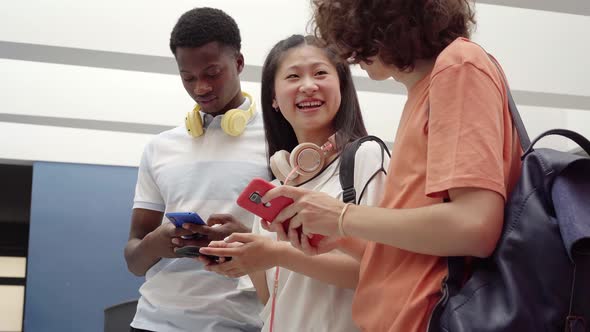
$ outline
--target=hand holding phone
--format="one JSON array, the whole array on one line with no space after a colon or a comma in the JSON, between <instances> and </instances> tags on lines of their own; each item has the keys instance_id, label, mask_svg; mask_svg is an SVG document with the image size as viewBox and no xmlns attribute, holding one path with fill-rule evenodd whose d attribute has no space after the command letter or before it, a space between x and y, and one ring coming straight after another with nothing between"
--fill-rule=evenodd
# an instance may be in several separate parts
<instances>
[{"instance_id":1,"label":"hand holding phone","mask_svg":"<svg viewBox=\"0 0 590 332\"><path fill-rule=\"evenodd\" d=\"M237 199L237 204L247 210L267 221L273 221L280 212L283 209L294 202L291 198L280 196L264 204L262 203L261 199L267 192L275 187L274 185L260 178L254 178L243 191ZM323 237L322 235L313 235L309 240L311 245L316 246ZM288 232L289 228L289 220L282 222L285 232ZM297 230L301 237L302 229L300 226Z\"/></svg>"},{"instance_id":2,"label":"hand holding phone","mask_svg":"<svg viewBox=\"0 0 590 332\"><path fill-rule=\"evenodd\" d=\"M193 212L170 212L165 214L165 215L177 228L181 227L185 223L189 223L206 226L206 224L203 220L197 213ZM193 235L182 236L183 239L195 239L193 240L203 239L207 237L206 235L198 233L194 233Z\"/></svg>"},{"instance_id":3,"label":"hand holding phone","mask_svg":"<svg viewBox=\"0 0 590 332\"><path fill-rule=\"evenodd\" d=\"M179 256L184 257L195 258L201 256L205 257L213 261L218 262L220 258L219 256L201 254L199 250L200 250L201 246L183 246L185 247L180 247L176 249L175 248L175 253ZM224 257L226 262L231 260L231 257Z\"/></svg>"}]
</instances>

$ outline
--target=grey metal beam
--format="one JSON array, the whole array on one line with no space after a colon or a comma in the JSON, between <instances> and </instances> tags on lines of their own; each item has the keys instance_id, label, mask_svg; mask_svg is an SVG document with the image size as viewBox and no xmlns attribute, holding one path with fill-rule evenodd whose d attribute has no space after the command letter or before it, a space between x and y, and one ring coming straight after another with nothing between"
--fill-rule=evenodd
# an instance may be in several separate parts
<instances>
[{"instance_id":1,"label":"grey metal beam","mask_svg":"<svg viewBox=\"0 0 590 332\"><path fill-rule=\"evenodd\" d=\"M590 1L586 0L477 0L476 3L484 3L503 6L514 7L547 11L571 14L589 16L590 14Z\"/></svg>"},{"instance_id":2,"label":"grey metal beam","mask_svg":"<svg viewBox=\"0 0 590 332\"><path fill-rule=\"evenodd\" d=\"M177 68L174 59L170 57L136 54L43 45L0 41L0 58L29 61L102 68L165 74L177 75ZM554 108L590 110L590 96L560 94L521 90L513 90L513 95L518 104ZM355 76L354 80L357 90L361 91L398 94L405 95L405 90L402 85L392 80L382 81L374 81L369 78ZM259 82L261 75L261 66L247 65L241 76L242 80L252 82Z\"/></svg>"},{"instance_id":3,"label":"grey metal beam","mask_svg":"<svg viewBox=\"0 0 590 332\"><path fill-rule=\"evenodd\" d=\"M25 124L62 127L109 131L146 134L156 134L174 127L168 126L148 124L125 122L108 121L87 119L81 119L60 117L56 117L32 115L27 115L4 113L0 113L0 122L18 123Z\"/></svg>"}]
</instances>

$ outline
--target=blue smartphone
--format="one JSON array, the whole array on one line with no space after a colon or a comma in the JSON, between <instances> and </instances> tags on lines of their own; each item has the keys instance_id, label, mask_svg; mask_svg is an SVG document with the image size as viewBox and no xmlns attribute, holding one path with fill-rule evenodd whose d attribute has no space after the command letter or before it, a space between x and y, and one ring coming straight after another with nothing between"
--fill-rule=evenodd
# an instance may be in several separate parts
<instances>
[{"instance_id":1,"label":"blue smartphone","mask_svg":"<svg viewBox=\"0 0 590 332\"><path fill-rule=\"evenodd\" d=\"M164 215L177 227L182 227L182 224L187 223L191 223L199 225L207 225L203 220L197 213L193 212L169 212ZM203 239L207 237L206 235L198 233L194 233L193 235L186 235L181 237L184 239L195 239L193 240Z\"/></svg>"},{"instance_id":2,"label":"blue smartphone","mask_svg":"<svg viewBox=\"0 0 590 332\"><path fill-rule=\"evenodd\" d=\"M194 212L170 212L165 214L166 217L177 227L182 227L182 223L191 223L201 225L207 225L198 214Z\"/></svg>"}]
</instances>

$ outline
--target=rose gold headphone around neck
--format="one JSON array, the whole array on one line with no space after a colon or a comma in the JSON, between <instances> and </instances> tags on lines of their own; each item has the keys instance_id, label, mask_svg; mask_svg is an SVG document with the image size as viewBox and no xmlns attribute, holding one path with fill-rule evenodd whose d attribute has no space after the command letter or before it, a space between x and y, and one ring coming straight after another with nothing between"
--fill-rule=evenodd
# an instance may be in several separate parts
<instances>
[{"instance_id":1,"label":"rose gold headphone around neck","mask_svg":"<svg viewBox=\"0 0 590 332\"><path fill-rule=\"evenodd\" d=\"M284 150L277 151L270 159L270 167L275 177L284 183L293 179L298 179L298 184L312 178L322 170L325 164L328 153L337 149L336 148L335 135L333 135L321 146L308 142L300 144L293 149L291 153Z\"/></svg>"}]
</instances>

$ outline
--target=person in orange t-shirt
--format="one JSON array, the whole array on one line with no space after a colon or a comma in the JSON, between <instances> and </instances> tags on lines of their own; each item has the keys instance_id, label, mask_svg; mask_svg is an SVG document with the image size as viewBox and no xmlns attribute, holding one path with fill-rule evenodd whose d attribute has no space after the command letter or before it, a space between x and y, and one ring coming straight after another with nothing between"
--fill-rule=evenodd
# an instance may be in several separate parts
<instances>
[{"instance_id":1,"label":"person in orange t-shirt","mask_svg":"<svg viewBox=\"0 0 590 332\"><path fill-rule=\"evenodd\" d=\"M426 331L431 311L441 296L441 281L448 274L445 256L488 257L494 250L502 230L504 204L520 173L520 145L510 116L503 73L483 49L469 40L469 32L474 22L472 9L467 0L373 0L315 0L314 7L316 30L326 42L340 51L343 58L360 65L374 81L392 78L406 86L408 95L396 134L384 195L379 208L344 204L324 194L291 187L276 187L264 196L263 203L281 195L293 198L295 203L284 209L273 222L275 228L291 217L289 238L293 245L310 254L317 254L337 248L361 260L359 279L353 303L353 319L363 331ZM318 247L311 247L307 236L298 236L295 228L303 226L303 234L321 234L327 236Z\"/></svg>"}]
</instances>

